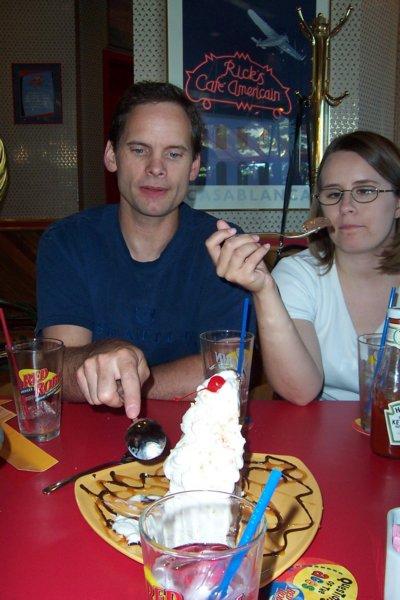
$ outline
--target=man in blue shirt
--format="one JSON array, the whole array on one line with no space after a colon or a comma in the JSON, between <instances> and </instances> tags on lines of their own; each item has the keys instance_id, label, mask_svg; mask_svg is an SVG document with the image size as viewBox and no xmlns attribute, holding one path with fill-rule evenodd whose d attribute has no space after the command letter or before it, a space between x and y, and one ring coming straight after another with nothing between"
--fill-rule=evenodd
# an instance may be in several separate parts
<instances>
[{"instance_id":1,"label":"man in blue shirt","mask_svg":"<svg viewBox=\"0 0 400 600\"><path fill-rule=\"evenodd\" d=\"M196 178L199 170L202 133L202 123L196 107L184 95L182 91L171 84L145 82L132 85L121 99L114 115L104 157L106 169L117 174L120 197L120 205L107 205L81 212L53 224L41 238L38 255L38 330L44 336L63 340L66 347L64 370L64 397L70 400L115 406L124 404L127 415L134 419L139 412L141 396L164 398L183 395L194 390L203 378L198 343L199 332L211 329L239 328L244 291L217 277L204 243L215 229L215 218L182 204L190 182Z\"/></svg>"}]
</instances>

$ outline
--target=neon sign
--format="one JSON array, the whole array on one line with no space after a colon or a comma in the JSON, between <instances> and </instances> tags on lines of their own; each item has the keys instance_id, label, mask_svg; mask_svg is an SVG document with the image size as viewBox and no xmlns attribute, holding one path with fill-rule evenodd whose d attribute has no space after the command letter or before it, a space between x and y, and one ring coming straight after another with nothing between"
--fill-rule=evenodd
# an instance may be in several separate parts
<instances>
[{"instance_id":1,"label":"neon sign","mask_svg":"<svg viewBox=\"0 0 400 600\"><path fill-rule=\"evenodd\" d=\"M271 111L275 118L291 114L292 106L289 94L290 88L286 86L274 75L273 70L269 65L262 65L252 60L248 53L236 52L232 55L215 56L212 52L204 55L204 60L192 70L187 70L185 89L187 95L193 102L200 102L204 110L210 110L214 104L222 104L235 106L237 110L249 111L255 109Z\"/></svg>"}]
</instances>

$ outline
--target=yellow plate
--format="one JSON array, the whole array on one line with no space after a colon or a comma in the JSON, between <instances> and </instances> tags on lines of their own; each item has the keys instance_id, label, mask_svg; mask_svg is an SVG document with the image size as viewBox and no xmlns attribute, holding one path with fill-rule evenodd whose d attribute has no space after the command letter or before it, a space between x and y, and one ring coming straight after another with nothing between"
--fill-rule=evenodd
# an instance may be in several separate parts
<instances>
[{"instance_id":1,"label":"yellow plate","mask_svg":"<svg viewBox=\"0 0 400 600\"><path fill-rule=\"evenodd\" d=\"M283 477L266 512L268 527L265 543L261 580L261 587L267 585L298 560L312 541L318 529L321 520L323 507L321 494L317 482L306 466L296 457L254 453L246 456L246 471L243 478L244 495L252 501L257 501L270 470L275 467L283 470ZM83 516L96 533L112 546L129 557L142 563L142 553L139 545L128 545L125 539L111 530L111 525L116 513L131 516L132 509L126 504L125 500L135 494L163 496L168 488L168 482L163 475L162 462L148 467L138 463L130 463L82 477L75 482L75 498ZM138 503L138 511L143 509L144 504Z\"/></svg>"}]
</instances>

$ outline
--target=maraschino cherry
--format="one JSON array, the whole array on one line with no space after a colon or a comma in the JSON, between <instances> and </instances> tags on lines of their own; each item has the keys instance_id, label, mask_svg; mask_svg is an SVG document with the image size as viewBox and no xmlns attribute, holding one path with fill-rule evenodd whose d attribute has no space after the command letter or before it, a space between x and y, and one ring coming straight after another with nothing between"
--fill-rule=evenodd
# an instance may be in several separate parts
<instances>
[{"instance_id":1,"label":"maraschino cherry","mask_svg":"<svg viewBox=\"0 0 400 600\"><path fill-rule=\"evenodd\" d=\"M224 385L225 381L225 380L222 376L218 375L213 375L210 379L207 385L207 389L212 392L216 392Z\"/></svg>"},{"instance_id":2,"label":"maraschino cherry","mask_svg":"<svg viewBox=\"0 0 400 600\"><path fill-rule=\"evenodd\" d=\"M199 392L206 389L214 393L218 391L224 384L226 379L219 375L215 375L210 378L207 387L197 389L198 393ZM181 401L193 395L196 391L193 391L181 397L175 397L171 400L177 401Z\"/></svg>"}]
</instances>

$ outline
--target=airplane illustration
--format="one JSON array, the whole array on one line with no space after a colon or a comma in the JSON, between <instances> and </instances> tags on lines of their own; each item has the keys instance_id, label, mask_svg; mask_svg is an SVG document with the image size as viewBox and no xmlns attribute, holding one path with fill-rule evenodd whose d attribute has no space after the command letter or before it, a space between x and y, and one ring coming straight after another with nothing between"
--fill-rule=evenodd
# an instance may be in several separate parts
<instances>
[{"instance_id":1,"label":"airplane illustration","mask_svg":"<svg viewBox=\"0 0 400 600\"><path fill-rule=\"evenodd\" d=\"M263 49L276 46L283 52L285 52L297 60L304 60L305 56L296 51L289 43L287 34L280 35L272 28L253 10L249 9L247 12L249 16L252 20L267 37L264 39L259 39L252 37L251 38L257 46Z\"/></svg>"}]
</instances>

